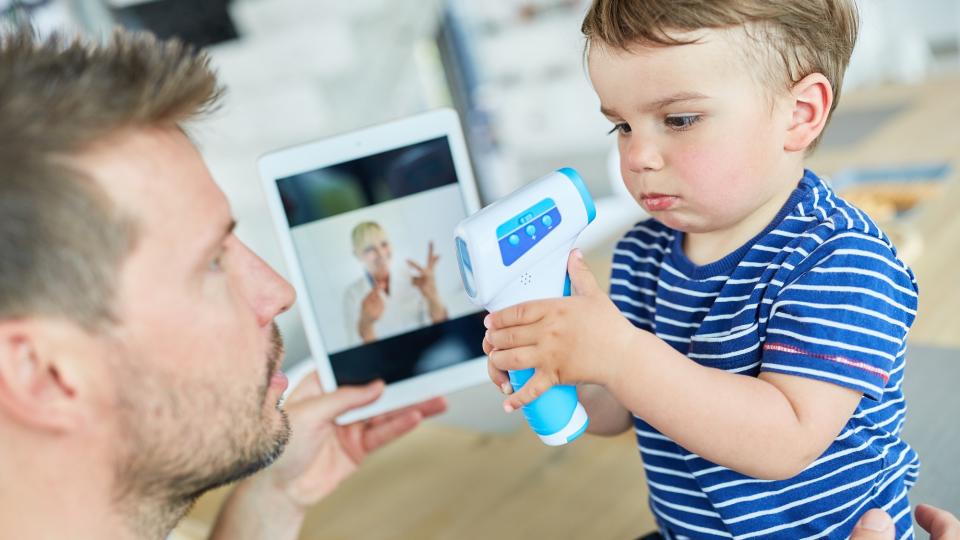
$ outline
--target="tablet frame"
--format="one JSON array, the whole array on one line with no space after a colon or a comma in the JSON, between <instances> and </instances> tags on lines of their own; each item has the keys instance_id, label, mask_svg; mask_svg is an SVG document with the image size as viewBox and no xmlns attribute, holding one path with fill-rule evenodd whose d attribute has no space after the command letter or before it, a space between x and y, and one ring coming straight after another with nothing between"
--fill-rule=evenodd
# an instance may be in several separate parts
<instances>
[{"instance_id":1,"label":"tablet frame","mask_svg":"<svg viewBox=\"0 0 960 540\"><path fill-rule=\"evenodd\" d=\"M299 306L305 332L324 392L334 392L338 386L320 330L293 241L292 234L277 185L277 180L446 136L467 216L481 209L478 192L457 113L451 109L438 109L429 112L270 152L258 159L258 166L269 209L294 288L302 301ZM487 381L486 357L482 356L387 385L382 396L370 405L347 412L337 419L338 424L351 423ZM450 235L450 250L454 249L452 229Z\"/></svg>"}]
</instances>

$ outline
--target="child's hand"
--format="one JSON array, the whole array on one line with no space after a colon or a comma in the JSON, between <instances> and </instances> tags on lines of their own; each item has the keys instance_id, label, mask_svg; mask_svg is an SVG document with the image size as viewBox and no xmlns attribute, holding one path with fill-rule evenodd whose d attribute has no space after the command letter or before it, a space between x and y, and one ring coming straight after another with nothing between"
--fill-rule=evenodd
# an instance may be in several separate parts
<instances>
[{"instance_id":1,"label":"child's hand","mask_svg":"<svg viewBox=\"0 0 960 540\"><path fill-rule=\"evenodd\" d=\"M578 249L567 260L573 296L518 304L487 316L484 323L488 329L482 346L489 357L488 369L492 380L507 394L510 389L506 371L535 367L536 373L521 389L505 401L504 408L509 412L530 402L554 385L584 383L605 384L615 376L620 361L630 349L630 342L638 332L619 311L597 283Z\"/></svg>"}]
</instances>

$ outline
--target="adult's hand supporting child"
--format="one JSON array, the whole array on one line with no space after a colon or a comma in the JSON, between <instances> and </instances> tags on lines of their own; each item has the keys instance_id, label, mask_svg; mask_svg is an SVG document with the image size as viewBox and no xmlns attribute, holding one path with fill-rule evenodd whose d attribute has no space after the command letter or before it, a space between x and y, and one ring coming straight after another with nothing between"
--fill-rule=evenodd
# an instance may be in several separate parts
<instances>
[{"instance_id":1,"label":"adult's hand supporting child","mask_svg":"<svg viewBox=\"0 0 960 540\"><path fill-rule=\"evenodd\" d=\"M920 504L916 507L915 512L916 521L924 531L930 533L930 540L960 540L960 520L949 512L929 505ZM896 532L892 518L880 508L874 508L863 515L848 540L894 540Z\"/></svg>"}]
</instances>

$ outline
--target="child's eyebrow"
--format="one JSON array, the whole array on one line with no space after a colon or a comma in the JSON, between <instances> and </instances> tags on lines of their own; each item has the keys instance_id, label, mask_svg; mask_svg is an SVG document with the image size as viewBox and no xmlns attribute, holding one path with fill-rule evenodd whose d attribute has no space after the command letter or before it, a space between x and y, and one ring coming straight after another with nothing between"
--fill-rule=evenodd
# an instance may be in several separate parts
<instances>
[{"instance_id":1,"label":"child's eyebrow","mask_svg":"<svg viewBox=\"0 0 960 540\"><path fill-rule=\"evenodd\" d=\"M645 105L641 110L658 110L675 103L679 102L706 99L709 99L709 96L698 92L680 92L657 100ZM604 115L614 117L619 116L616 112L601 105L600 111Z\"/></svg>"},{"instance_id":2,"label":"child's eyebrow","mask_svg":"<svg viewBox=\"0 0 960 540\"><path fill-rule=\"evenodd\" d=\"M698 92L680 92L650 103L647 107L649 109L659 109L678 102L705 99L710 97L706 95Z\"/></svg>"}]
</instances>

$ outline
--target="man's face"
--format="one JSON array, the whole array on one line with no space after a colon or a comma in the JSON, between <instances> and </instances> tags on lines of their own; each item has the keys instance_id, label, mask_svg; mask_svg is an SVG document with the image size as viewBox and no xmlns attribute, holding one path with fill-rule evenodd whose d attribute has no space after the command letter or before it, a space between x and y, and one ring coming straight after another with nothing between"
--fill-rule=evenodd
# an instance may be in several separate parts
<instances>
[{"instance_id":1,"label":"man's face","mask_svg":"<svg viewBox=\"0 0 960 540\"><path fill-rule=\"evenodd\" d=\"M602 46L591 47L588 61L591 80L599 96L603 113L616 127L622 176L630 193L648 213L671 228L696 233L724 230L749 217L758 208L775 199L784 186L773 181L782 159L787 121L779 98L771 102L770 90L764 88L750 72L762 69L751 65L746 38L735 31L701 31L691 36L701 37L701 43L666 47L633 47L629 52Z\"/></svg>"},{"instance_id":2,"label":"man's face","mask_svg":"<svg viewBox=\"0 0 960 540\"><path fill-rule=\"evenodd\" d=\"M273 320L296 299L290 286L234 236L231 210L192 143L179 129L130 131L80 157L79 164L104 186L116 205L137 220L137 242L120 269L116 307L119 323L106 334L114 354L110 360L115 392L119 449L116 486L120 493L163 498L190 497L264 465L277 456L288 436L287 420L276 404L287 384L278 373L283 346Z\"/></svg>"}]
</instances>

